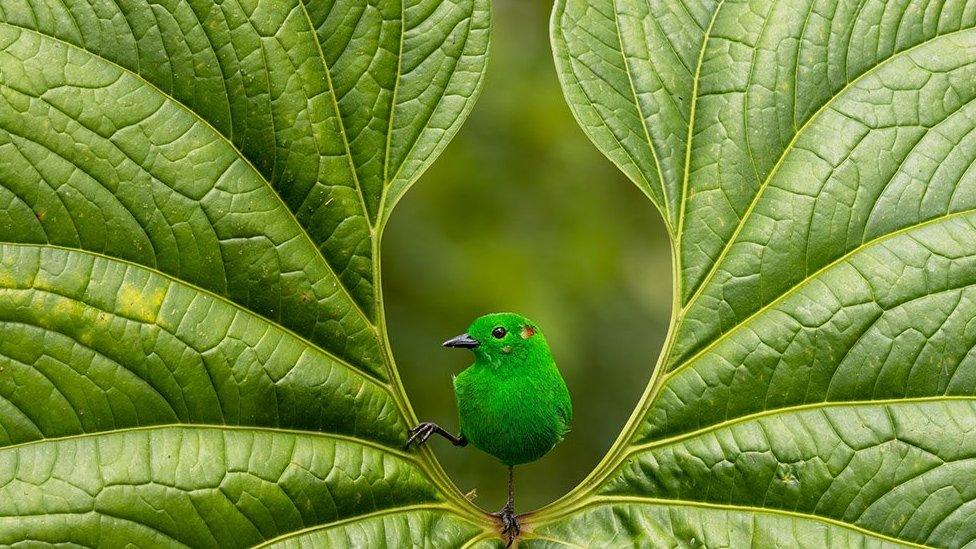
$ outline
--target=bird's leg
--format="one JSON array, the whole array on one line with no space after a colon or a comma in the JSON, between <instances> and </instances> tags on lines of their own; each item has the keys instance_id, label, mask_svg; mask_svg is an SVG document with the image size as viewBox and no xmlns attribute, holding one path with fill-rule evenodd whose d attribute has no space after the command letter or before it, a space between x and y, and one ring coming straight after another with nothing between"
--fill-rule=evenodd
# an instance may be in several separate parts
<instances>
[{"instance_id":1,"label":"bird's leg","mask_svg":"<svg viewBox=\"0 0 976 549\"><path fill-rule=\"evenodd\" d=\"M501 534L508 534L508 540L506 547L510 547L514 540L519 536L521 528L517 518L514 512L514 468L509 465L508 472L508 500L504 507L498 512L492 515L500 519L502 527Z\"/></svg>"},{"instance_id":2,"label":"bird's leg","mask_svg":"<svg viewBox=\"0 0 976 549\"><path fill-rule=\"evenodd\" d=\"M418 446L423 444L435 433L440 435L449 440L455 446L466 446L468 442L463 435L455 436L432 422L423 422L408 432L410 436L405 446L407 449L415 442Z\"/></svg>"}]
</instances>

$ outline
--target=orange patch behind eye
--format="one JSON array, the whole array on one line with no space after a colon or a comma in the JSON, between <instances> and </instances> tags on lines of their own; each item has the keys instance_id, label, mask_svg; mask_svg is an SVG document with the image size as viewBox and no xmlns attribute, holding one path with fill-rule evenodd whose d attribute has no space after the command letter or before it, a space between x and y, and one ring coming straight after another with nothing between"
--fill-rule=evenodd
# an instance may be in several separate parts
<instances>
[{"instance_id":1,"label":"orange patch behind eye","mask_svg":"<svg viewBox=\"0 0 976 549\"><path fill-rule=\"evenodd\" d=\"M523 339L527 339L535 335L536 331L534 327L526 325L522 328L521 332L521 336Z\"/></svg>"}]
</instances>

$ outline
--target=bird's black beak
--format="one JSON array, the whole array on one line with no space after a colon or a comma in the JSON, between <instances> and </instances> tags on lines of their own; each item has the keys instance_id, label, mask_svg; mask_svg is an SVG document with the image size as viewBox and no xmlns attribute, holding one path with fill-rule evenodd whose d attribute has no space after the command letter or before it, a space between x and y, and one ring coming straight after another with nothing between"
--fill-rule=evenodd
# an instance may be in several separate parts
<instances>
[{"instance_id":1,"label":"bird's black beak","mask_svg":"<svg viewBox=\"0 0 976 549\"><path fill-rule=\"evenodd\" d=\"M480 342L473 338L469 334L465 333L448 340L443 343L443 347L464 348L474 348L479 346Z\"/></svg>"}]
</instances>

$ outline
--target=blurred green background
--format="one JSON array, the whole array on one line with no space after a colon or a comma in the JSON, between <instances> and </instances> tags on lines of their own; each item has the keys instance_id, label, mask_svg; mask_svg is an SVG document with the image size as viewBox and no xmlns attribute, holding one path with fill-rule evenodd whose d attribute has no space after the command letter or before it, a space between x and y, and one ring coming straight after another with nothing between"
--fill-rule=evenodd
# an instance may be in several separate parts
<instances>
[{"instance_id":1,"label":"blurred green background","mask_svg":"<svg viewBox=\"0 0 976 549\"><path fill-rule=\"evenodd\" d=\"M385 233L383 248L384 289L392 347L411 402L419 417L458 431L451 377L473 361L470 352L440 348L442 341L464 331L472 319L486 312L516 310L536 321L546 334L574 399L573 432L543 460L516 469L518 511L524 512L554 500L576 485L600 460L623 426L646 384L665 335L671 302L670 261L665 229L652 205L584 136L563 99L551 57L548 28L551 0L495 0L491 56L484 90L469 119L441 157L399 204ZM476 504L494 511L504 503L506 471L500 463L471 446L459 450L437 437L433 443L437 456L462 491L477 490Z\"/></svg>"}]
</instances>

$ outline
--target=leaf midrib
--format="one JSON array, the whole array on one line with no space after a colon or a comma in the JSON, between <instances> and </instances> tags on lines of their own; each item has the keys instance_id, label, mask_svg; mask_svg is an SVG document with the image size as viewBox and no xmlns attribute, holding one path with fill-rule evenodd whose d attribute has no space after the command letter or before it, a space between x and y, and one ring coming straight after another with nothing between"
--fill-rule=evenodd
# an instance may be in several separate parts
<instances>
[{"instance_id":1,"label":"leaf midrib","mask_svg":"<svg viewBox=\"0 0 976 549\"><path fill-rule=\"evenodd\" d=\"M696 508L781 516L793 519L816 521L851 530L880 540L899 545L924 549L929 546L894 537L839 520L811 513L804 513L782 509L698 501L678 499L631 496L593 496L585 503L560 515L553 515L538 524L542 525L553 522L567 515L587 508L617 504L648 505L666 507L680 506Z\"/></svg>"},{"instance_id":2,"label":"leaf midrib","mask_svg":"<svg viewBox=\"0 0 976 549\"><path fill-rule=\"evenodd\" d=\"M767 409L746 415L735 417L694 430L640 444L630 446L624 454L625 458L641 452L673 445L694 438L729 427L779 415L785 415L799 412L821 410L828 408L861 407L948 402L963 401L976 402L976 396L958 395L935 395L931 396L887 398L879 399L825 401Z\"/></svg>"},{"instance_id":3,"label":"leaf midrib","mask_svg":"<svg viewBox=\"0 0 976 549\"><path fill-rule=\"evenodd\" d=\"M613 18L625 74L626 74L631 95L638 113L648 149L651 154L662 195L661 199L663 203L661 207L669 234L672 230L671 225L672 218L669 204L669 195L664 180L658 155L650 135L646 117L639 101L634 83L630 65L623 43L623 34L620 26L619 13L617 7L617 0L610 0L613 10ZM651 70L663 88L664 84L657 72ZM665 93L670 99L675 103L670 93Z\"/></svg>"},{"instance_id":4,"label":"leaf midrib","mask_svg":"<svg viewBox=\"0 0 976 549\"><path fill-rule=\"evenodd\" d=\"M0 522L11 519L17 520L29 517L31 518L44 517L60 517L69 516L73 517L89 515L100 517L106 517L112 521L128 525L132 525L142 530L151 532L155 535L164 539L174 547L189 547L188 545L174 538L169 534L160 530L155 526L129 518L119 516L105 509L93 509L88 510L70 511L49 511L42 513L19 513L15 516L0 516ZM207 535L212 538L212 532L208 532ZM49 546L54 544L47 543L45 545ZM103 523L102 528L107 528ZM87 491L82 490L88 495ZM78 488L76 485L71 486Z\"/></svg>"},{"instance_id":5,"label":"leaf midrib","mask_svg":"<svg viewBox=\"0 0 976 549\"><path fill-rule=\"evenodd\" d=\"M151 274L165 279L172 284L184 286L210 298L223 303L242 313L263 323L267 323L285 334L298 340L317 352L321 353L338 364L347 368L369 382L381 388L388 393L393 394L393 390L386 381L379 378L375 374L354 365L347 360L326 349L319 346L289 328L240 305L226 297L209 290L146 265L89 250L46 243L41 244L33 243L5 242L0 242L0 246L15 247L27 249L38 248L45 248L78 254L88 255L99 259L123 264L136 269L147 271ZM56 294L69 299L78 301L73 295ZM140 319L133 319L128 320L144 322ZM36 288L29 288L35 291L43 291ZM49 290L42 290L51 293L56 293Z\"/></svg>"},{"instance_id":6,"label":"leaf midrib","mask_svg":"<svg viewBox=\"0 0 976 549\"><path fill-rule=\"evenodd\" d=\"M159 430L177 429L183 431L187 430L240 432L245 433L267 433L271 434L336 440L368 447L381 452L394 455L401 459L417 464L421 461L416 454L408 453L397 447L385 445L373 440L359 438L352 435L319 431L294 429L278 427L203 423L165 423L161 424L145 425L101 431L94 431L56 437L47 437L6 446L0 446L0 454L7 452L44 444L53 444L65 442ZM426 472L421 466L419 470Z\"/></svg>"},{"instance_id":7,"label":"leaf midrib","mask_svg":"<svg viewBox=\"0 0 976 549\"><path fill-rule=\"evenodd\" d=\"M351 523L390 515L411 513L417 511L440 511L449 512L460 519L468 521L449 506L441 504L428 504L421 504L392 507L349 517L335 521L312 526L283 534L254 546L252 549L260 549L269 547L289 539L344 526ZM483 525L475 525L480 527Z\"/></svg>"},{"instance_id":8,"label":"leaf midrib","mask_svg":"<svg viewBox=\"0 0 976 549\"><path fill-rule=\"evenodd\" d=\"M833 260L784 290L781 294L721 333L700 350L669 369L663 376L665 383L679 372L689 367L702 357L740 329L762 315L783 302L807 285L828 271L846 262L856 255L891 239L931 226L953 221L957 218L963 218L976 213L976 207L945 214L924 220L878 236L859 245Z\"/></svg>"},{"instance_id":9,"label":"leaf midrib","mask_svg":"<svg viewBox=\"0 0 976 549\"><path fill-rule=\"evenodd\" d=\"M331 73L331 69L326 59L319 39L317 30L312 22L304 0L295 0L300 7L307 24L325 73L333 110L336 117L338 129L342 139L348 166L353 177L363 215L371 232L371 238L376 238L375 225L369 214L358 171L354 163L343 116L338 104L338 100L336 95ZM318 148L318 143L316 139L316 148Z\"/></svg>"},{"instance_id":10,"label":"leaf midrib","mask_svg":"<svg viewBox=\"0 0 976 549\"><path fill-rule=\"evenodd\" d=\"M383 210L386 198L387 188L391 182L389 175L389 166L392 147L392 138L397 100L402 74L403 47L406 33L406 17L404 4L406 0L399 0L400 10L400 31L398 39L397 64L395 72L395 79L390 101L389 116L385 139L385 148L382 172L383 176L381 195L378 205L377 221L384 219Z\"/></svg>"},{"instance_id":11,"label":"leaf midrib","mask_svg":"<svg viewBox=\"0 0 976 549\"><path fill-rule=\"evenodd\" d=\"M714 25L725 0L719 0L715 9L704 32L702 43L693 75L691 102L685 142L685 155L682 178L682 185L678 216L678 225L676 233L669 235L672 242L680 242L684 229L691 166L695 119L696 121L701 69ZM684 290L683 285L681 254L676 245L675 252L677 259L676 266L672 274L673 284L673 296L672 315L676 316L673 311L681 310L682 295Z\"/></svg>"},{"instance_id":12,"label":"leaf midrib","mask_svg":"<svg viewBox=\"0 0 976 549\"><path fill-rule=\"evenodd\" d=\"M558 19L565 11L565 0L558 0L558 8L554 10L551 24L563 45L566 61L565 66L559 52L554 49L554 59L557 67L563 67L561 72L573 78L576 90L592 103L593 99L588 92L582 85L576 74L575 66L577 61L568 50L566 38L562 30L557 26ZM601 126L606 129L608 134L629 159L637 175L645 185L631 178L640 192L648 198L664 219L668 218L663 208L655 202L650 191L652 187L651 183L640 168L637 160L634 156L624 145L601 116L597 116ZM616 159L609 157L611 162L630 178L629 170ZM579 126L583 128L587 128L587 123L580 118L575 109L571 108L572 113ZM599 149L599 144L588 133L584 132L594 145ZM572 99L567 96L567 102L572 106Z\"/></svg>"},{"instance_id":13,"label":"leaf midrib","mask_svg":"<svg viewBox=\"0 0 976 549\"><path fill-rule=\"evenodd\" d=\"M398 194L394 196L391 203L387 206L388 190L400 179L403 169L407 166L407 162L421 140L419 136L411 144L403 156L404 161L398 165L393 175L388 177L383 187L379 204L379 209L382 219L378 222L383 226L388 219L388 215L399 200L412 185L412 182L399 190ZM472 93L472 101L467 102L458 120L465 119L474 107L474 99L479 96L484 82L484 74L482 72ZM472 20L474 20L473 12L471 17L465 18L464 42L466 43L471 33ZM460 126L456 125L447 129L437 143L443 142L445 138L450 139ZM437 113L436 108L432 109L424 122L424 127L430 122ZM445 86L438 97L438 102L442 101L447 87ZM424 166L415 172L422 173L428 166ZM421 164L429 164L434 158L428 157L427 161ZM398 69L398 75L397 86L402 76ZM474 6L483 0L472 0ZM378 281L382 274L376 274ZM459 62L455 60L455 69ZM490 0L487 1L490 10ZM453 33L457 26L451 29ZM490 34L488 40L490 49ZM377 261L379 261L379 256L377 251ZM377 235L377 240L382 236ZM405 27L402 32L406 33ZM390 136L392 135L392 126Z\"/></svg>"}]
</instances>

